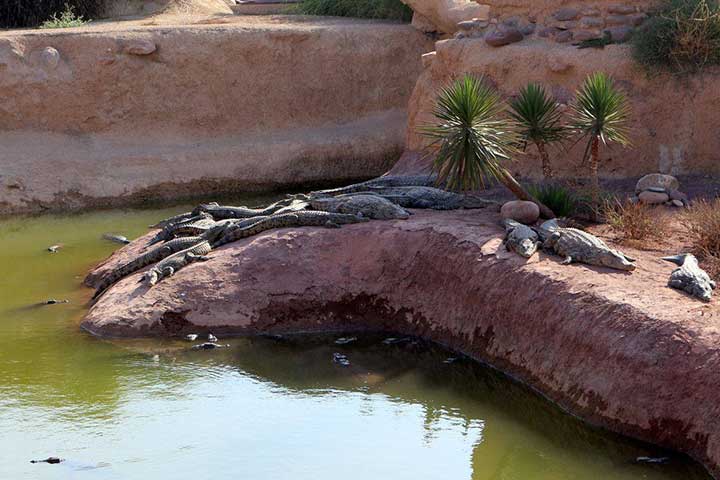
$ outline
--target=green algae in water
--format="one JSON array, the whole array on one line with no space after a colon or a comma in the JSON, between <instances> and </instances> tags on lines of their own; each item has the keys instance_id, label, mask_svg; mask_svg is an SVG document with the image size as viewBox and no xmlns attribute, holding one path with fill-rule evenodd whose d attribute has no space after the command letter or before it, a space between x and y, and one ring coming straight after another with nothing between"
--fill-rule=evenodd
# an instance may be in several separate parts
<instances>
[{"instance_id":1,"label":"green algae in water","mask_svg":"<svg viewBox=\"0 0 720 480\"><path fill-rule=\"evenodd\" d=\"M92 291L80 285L87 270L119 247L100 238L107 231L133 238L146 232L148 224L184 210L180 207L160 210L113 210L73 216L41 217L0 222L0 389L0 479L49 479L64 478L119 479L139 478L362 479L586 480L627 479L673 480L710 478L698 465L676 455L665 465L636 464L637 456L665 456L658 449L591 428L496 372L467 360L445 363L448 353L437 348L411 342L387 346L377 337L364 337L346 346L333 345L333 338L293 337L280 341L265 339L230 339L231 349L188 352L189 343L172 340L99 340L77 328ZM59 456L68 460L60 465L30 464L29 459ZM341 367L330 361L335 351L349 356L350 367ZM36 306L49 298L71 300L69 304ZM45 251L52 244L64 244L58 254Z\"/></svg>"}]
</instances>

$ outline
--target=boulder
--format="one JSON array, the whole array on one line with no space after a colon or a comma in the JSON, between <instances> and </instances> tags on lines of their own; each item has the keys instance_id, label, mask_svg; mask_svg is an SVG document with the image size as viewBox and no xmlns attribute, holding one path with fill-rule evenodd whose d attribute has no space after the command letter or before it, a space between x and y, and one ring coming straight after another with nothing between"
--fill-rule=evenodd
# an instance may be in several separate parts
<instances>
[{"instance_id":1,"label":"boulder","mask_svg":"<svg viewBox=\"0 0 720 480\"><path fill-rule=\"evenodd\" d=\"M580 15L580 11L578 9L567 7L559 10L552 14L554 18L559 21L565 21L574 20Z\"/></svg>"},{"instance_id":2,"label":"boulder","mask_svg":"<svg viewBox=\"0 0 720 480\"><path fill-rule=\"evenodd\" d=\"M124 50L125 54L141 56L149 55L156 51L157 47L155 43L151 40L145 39L135 39L125 46Z\"/></svg>"},{"instance_id":3,"label":"boulder","mask_svg":"<svg viewBox=\"0 0 720 480\"><path fill-rule=\"evenodd\" d=\"M426 20L437 27L435 30L450 34L455 33L458 29L457 24L464 21L477 19L478 20L489 20L489 6L480 4L471 0L401 0L406 4L417 14L421 15Z\"/></svg>"},{"instance_id":4,"label":"boulder","mask_svg":"<svg viewBox=\"0 0 720 480\"><path fill-rule=\"evenodd\" d=\"M638 196L640 202L651 205L654 204L661 204L669 201L669 194L650 191L642 191Z\"/></svg>"},{"instance_id":5,"label":"boulder","mask_svg":"<svg viewBox=\"0 0 720 480\"><path fill-rule=\"evenodd\" d=\"M501 208L501 216L507 219L511 219L524 224L533 224L539 219L540 213L539 207L534 203L529 201L516 200L505 203Z\"/></svg>"},{"instance_id":6,"label":"boulder","mask_svg":"<svg viewBox=\"0 0 720 480\"><path fill-rule=\"evenodd\" d=\"M609 32L611 40L616 43L623 43L628 41L632 36L634 32L634 28L626 25L622 25L609 28L605 31Z\"/></svg>"},{"instance_id":7,"label":"boulder","mask_svg":"<svg viewBox=\"0 0 720 480\"><path fill-rule=\"evenodd\" d=\"M521 41L524 37L517 28L509 27L510 28L497 29L489 33L485 37L485 41L489 46L498 47Z\"/></svg>"},{"instance_id":8,"label":"boulder","mask_svg":"<svg viewBox=\"0 0 720 480\"><path fill-rule=\"evenodd\" d=\"M679 189L679 182L674 176L658 173L646 175L639 179L636 185L635 191L638 193L648 190L653 187L660 188L667 192Z\"/></svg>"}]
</instances>

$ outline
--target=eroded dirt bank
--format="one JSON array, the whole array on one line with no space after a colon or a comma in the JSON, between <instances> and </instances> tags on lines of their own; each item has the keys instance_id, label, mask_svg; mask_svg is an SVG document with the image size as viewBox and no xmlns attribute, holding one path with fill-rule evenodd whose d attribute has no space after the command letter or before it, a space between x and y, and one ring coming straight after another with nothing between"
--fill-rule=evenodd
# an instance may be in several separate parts
<instances>
[{"instance_id":1,"label":"eroded dirt bank","mask_svg":"<svg viewBox=\"0 0 720 480\"><path fill-rule=\"evenodd\" d=\"M561 266L558 259L541 254L527 262L503 250L497 214L489 211L417 212L407 221L377 221L347 226L337 230L312 228L275 230L213 250L211 261L193 264L150 290L138 283L138 273L113 286L91 309L81 326L94 334L110 336L162 336L211 331L217 334L243 334L341 330L388 330L425 337L486 361L530 384L567 409L598 425L693 455L717 474L720 470L720 407L716 399L720 382L720 309L715 301L705 305L665 286L673 266L650 253L625 249L638 259L638 269L630 274L577 265ZM141 250L149 237L144 237L114 255L87 278L93 284L103 272Z\"/></svg>"},{"instance_id":2,"label":"eroded dirt bank","mask_svg":"<svg viewBox=\"0 0 720 480\"><path fill-rule=\"evenodd\" d=\"M408 99L421 69L420 55L433 47L426 37L408 25L379 22L298 17L183 17L184 24L172 24L169 19L106 23L71 30L0 32L0 214L125 204L152 197L156 188L161 198L206 194L202 186L212 184L215 191L256 190L375 176L387 170L402 152Z\"/></svg>"}]
</instances>

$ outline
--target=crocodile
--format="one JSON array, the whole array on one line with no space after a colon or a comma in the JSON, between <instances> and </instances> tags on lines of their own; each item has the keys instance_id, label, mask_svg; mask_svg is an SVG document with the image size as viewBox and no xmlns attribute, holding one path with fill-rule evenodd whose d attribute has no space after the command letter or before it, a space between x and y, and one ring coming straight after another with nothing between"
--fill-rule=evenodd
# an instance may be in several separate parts
<instances>
[{"instance_id":1,"label":"crocodile","mask_svg":"<svg viewBox=\"0 0 720 480\"><path fill-rule=\"evenodd\" d=\"M184 267L196 261L205 261L209 259L206 255L210 252L212 248L207 240L205 240L189 248L176 253L166 258L145 273L141 280L147 282L149 286L154 286L161 280L172 275Z\"/></svg>"},{"instance_id":2,"label":"crocodile","mask_svg":"<svg viewBox=\"0 0 720 480\"><path fill-rule=\"evenodd\" d=\"M394 187L372 186L369 191L377 194L405 208L433 209L438 210L470 209L485 208L489 206L495 206L499 208L499 203L491 200L485 199L473 194L461 194L427 186L406 186Z\"/></svg>"},{"instance_id":3,"label":"crocodile","mask_svg":"<svg viewBox=\"0 0 720 480\"><path fill-rule=\"evenodd\" d=\"M696 257L691 254L682 254L673 256L665 257L661 259L674 263L680 267L672 271L668 283L669 287L681 290L704 301L709 302L711 299L713 291L716 287L716 284L703 269L700 268Z\"/></svg>"},{"instance_id":4,"label":"crocodile","mask_svg":"<svg viewBox=\"0 0 720 480\"><path fill-rule=\"evenodd\" d=\"M124 264L114 269L105 275L97 286L93 299L99 297L107 288L126 276L147 266L160 261L168 256L191 247L203 241L203 238L199 236L181 237L170 241L154 248L137 257L131 261Z\"/></svg>"},{"instance_id":5,"label":"crocodile","mask_svg":"<svg viewBox=\"0 0 720 480\"><path fill-rule=\"evenodd\" d=\"M148 245L153 245L162 241L167 241L177 237L200 235L214 226L216 222L210 214L206 213L201 213L186 220L166 226L151 239Z\"/></svg>"},{"instance_id":6,"label":"crocodile","mask_svg":"<svg viewBox=\"0 0 720 480\"><path fill-rule=\"evenodd\" d=\"M373 219L383 220L396 219L408 219L410 215L405 209L380 195L357 193L359 194L346 194L330 197L311 199L309 203L311 210L335 213L353 214Z\"/></svg>"},{"instance_id":7,"label":"crocodile","mask_svg":"<svg viewBox=\"0 0 720 480\"><path fill-rule=\"evenodd\" d=\"M129 244L130 240L126 237L121 235L111 234L106 233L102 235L102 238L109 241L121 244Z\"/></svg>"},{"instance_id":8,"label":"crocodile","mask_svg":"<svg viewBox=\"0 0 720 480\"><path fill-rule=\"evenodd\" d=\"M315 198L368 191L372 187L391 187L414 186L433 186L437 181L437 175L426 175L404 176L387 175L366 181L342 187L311 192L311 196Z\"/></svg>"},{"instance_id":9,"label":"crocodile","mask_svg":"<svg viewBox=\"0 0 720 480\"><path fill-rule=\"evenodd\" d=\"M277 228L312 226L323 226L332 228L336 228L343 224L359 223L368 221L367 217L362 217L357 215L314 211L300 211L298 212L273 215L247 226L240 227L239 225L231 229L221 238L213 244L213 248L222 245L255 235L264 231Z\"/></svg>"},{"instance_id":10,"label":"crocodile","mask_svg":"<svg viewBox=\"0 0 720 480\"><path fill-rule=\"evenodd\" d=\"M557 221L553 219L545 222L538 229L539 236L543 241L543 248L553 252L565 258L563 264L577 262L627 271L633 271L636 267L633 259L616 250L612 249L599 238L589 233L573 228L563 228L558 226Z\"/></svg>"},{"instance_id":11,"label":"crocodile","mask_svg":"<svg viewBox=\"0 0 720 480\"><path fill-rule=\"evenodd\" d=\"M96 288L96 291L92 298L95 299L101 295L107 288L121 279L151 264L156 263L173 254L191 247L203 241L214 242L224 234L226 229L238 222L235 220L227 220L214 223L215 225L199 236L181 237L171 240L146 252L132 260L112 270L103 277Z\"/></svg>"},{"instance_id":12,"label":"crocodile","mask_svg":"<svg viewBox=\"0 0 720 480\"><path fill-rule=\"evenodd\" d=\"M528 226L510 219L505 219L503 222L506 232L506 237L505 244L507 249L514 251L524 258L530 258L537 250L539 242L539 238L537 232Z\"/></svg>"},{"instance_id":13,"label":"crocodile","mask_svg":"<svg viewBox=\"0 0 720 480\"><path fill-rule=\"evenodd\" d=\"M192 212L186 212L162 220L156 223L148 226L151 228L159 228L161 229L172 225L190 220L192 217L197 216Z\"/></svg>"},{"instance_id":14,"label":"crocodile","mask_svg":"<svg viewBox=\"0 0 720 480\"><path fill-rule=\"evenodd\" d=\"M272 215L280 212L285 213L302 210L307 207L307 203L299 201L293 198L286 198L270 205L264 208L255 209L242 206L238 207L234 206L224 206L214 203L199 205L192 213L206 213L211 215L215 220L230 219L243 219L255 217Z\"/></svg>"}]
</instances>

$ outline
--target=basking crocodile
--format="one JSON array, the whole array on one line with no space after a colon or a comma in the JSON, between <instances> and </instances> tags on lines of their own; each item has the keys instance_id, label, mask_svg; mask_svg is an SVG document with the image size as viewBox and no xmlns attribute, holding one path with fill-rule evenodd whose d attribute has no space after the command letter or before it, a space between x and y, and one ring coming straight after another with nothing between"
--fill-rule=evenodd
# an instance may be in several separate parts
<instances>
[{"instance_id":1,"label":"basking crocodile","mask_svg":"<svg viewBox=\"0 0 720 480\"><path fill-rule=\"evenodd\" d=\"M461 194L427 186L401 186L397 187L371 186L367 191L375 193L405 208L433 209L438 210L469 209L484 208L490 206L499 206L499 203L471 194Z\"/></svg>"},{"instance_id":2,"label":"basking crocodile","mask_svg":"<svg viewBox=\"0 0 720 480\"><path fill-rule=\"evenodd\" d=\"M543 240L543 247L565 258L564 264L576 262L622 270L631 271L636 268L633 259L616 250L612 249L599 238L589 233L573 228L562 228L558 226L557 221L553 219L545 222L539 227L538 232Z\"/></svg>"},{"instance_id":3,"label":"basking crocodile","mask_svg":"<svg viewBox=\"0 0 720 480\"><path fill-rule=\"evenodd\" d=\"M433 175L399 176L388 175L381 177L339 188L323 190L311 192L311 196L316 198L324 196L334 196L344 194L363 192L370 190L373 187L391 187L414 186L433 186L437 180L437 176Z\"/></svg>"},{"instance_id":4,"label":"basking crocodile","mask_svg":"<svg viewBox=\"0 0 720 480\"><path fill-rule=\"evenodd\" d=\"M311 210L335 213L340 213L357 215L373 219L383 220L394 219L407 219L411 215L405 209L380 195L357 193L359 194L346 194L330 197L311 199L309 203Z\"/></svg>"},{"instance_id":5,"label":"basking crocodile","mask_svg":"<svg viewBox=\"0 0 720 480\"><path fill-rule=\"evenodd\" d=\"M505 244L507 249L514 251L523 257L528 258L532 256L537 250L539 242L538 234L530 227L510 219L506 219L502 221L506 231L506 237Z\"/></svg>"},{"instance_id":6,"label":"basking crocodile","mask_svg":"<svg viewBox=\"0 0 720 480\"><path fill-rule=\"evenodd\" d=\"M209 242L205 240L189 248L176 253L164 259L147 272L146 272L141 281L145 281L151 286L153 286L163 279L172 275L184 267L196 261L204 261L209 259L206 255L212 250Z\"/></svg>"},{"instance_id":7,"label":"basking crocodile","mask_svg":"<svg viewBox=\"0 0 720 480\"><path fill-rule=\"evenodd\" d=\"M191 247L203 241L203 238L199 236L183 237L172 240L162 245L156 247L128 262L114 269L105 275L97 286L93 299L98 297L110 286L126 276L147 266L157 262L173 254Z\"/></svg>"},{"instance_id":8,"label":"basking crocodile","mask_svg":"<svg viewBox=\"0 0 720 480\"><path fill-rule=\"evenodd\" d=\"M278 213L287 213L293 211L303 210L307 207L307 203L291 198L287 198L274 203L267 207L256 209L246 207L222 206L216 203L204 204L197 207L192 213L206 213L211 215L215 220L230 219L243 219L255 217L272 215Z\"/></svg>"},{"instance_id":9,"label":"basking crocodile","mask_svg":"<svg viewBox=\"0 0 720 480\"><path fill-rule=\"evenodd\" d=\"M663 260L669 261L680 266L671 273L668 285L670 287L682 290L706 302L710 301L712 296L712 291L716 288L716 284L703 269L701 269L695 256L691 254L681 254L675 256L663 257Z\"/></svg>"},{"instance_id":10,"label":"basking crocodile","mask_svg":"<svg viewBox=\"0 0 720 480\"><path fill-rule=\"evenodd\" d=\"M162 241L167 241L177 237L200 235L208 230L217 223L209 213L201 213L184 221L167 225L151 239L148 245L152 245Z\"/></svg>"},{"instance_id":11,"label":"basking crocodile","mask_svg":"<svg viewBox=\"0 0 720 480\"><path fill-rule=\"evenodd\" d=\"M264 231L277 228L297 227L310 226L320 226L336 228L343 224L359 223L368 221L368 219L357 215L312 211L298 211L298 212L275 215L270 216L264 219L242 227L238 225L233 228L229 229L225 235L213 244L213 248L222 245L255 235Z\"/></svg>"}]
</instances>

